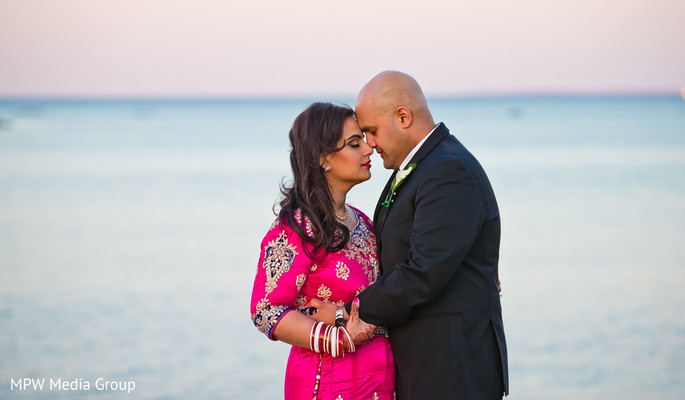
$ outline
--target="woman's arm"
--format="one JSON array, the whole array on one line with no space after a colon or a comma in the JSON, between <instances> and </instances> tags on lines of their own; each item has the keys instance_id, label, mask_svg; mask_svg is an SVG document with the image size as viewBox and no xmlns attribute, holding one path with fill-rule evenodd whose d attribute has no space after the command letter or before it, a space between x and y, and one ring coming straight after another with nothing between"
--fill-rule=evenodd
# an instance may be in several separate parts
<instances>
[{"instance_id":1,"label":"woman's arm","mask_svg":"<svg viewBox=\"0 0 685 400\"><path fill-rule=\"evenodd\" d=\"M289 312L282 317L276 326L273 332L273 337L277 340L293 345L306 348L310 348L310 335L312 328L316 321L308 316L304 315L299 312Z\"/></svg>"},{"instance_id":2,"label":"woman's arm","mask_svg":"<svg viewBox=\"0 0 685 400\"><path fill-rule=\"evenodd\" d=\"M252 293L251 306L251 314L253 322L259 331L263 333L272 340L276 340L274 333L276 327L280 325L282 319L292 320L298 316L288 316L288 314L299 314L296 310L298 306L297 301L302 284L309 274L312 261L306 254L306 252L298 235L287 227L275 224L266 235L261 244L261 252Z\"/></svg>"}]
</instances>

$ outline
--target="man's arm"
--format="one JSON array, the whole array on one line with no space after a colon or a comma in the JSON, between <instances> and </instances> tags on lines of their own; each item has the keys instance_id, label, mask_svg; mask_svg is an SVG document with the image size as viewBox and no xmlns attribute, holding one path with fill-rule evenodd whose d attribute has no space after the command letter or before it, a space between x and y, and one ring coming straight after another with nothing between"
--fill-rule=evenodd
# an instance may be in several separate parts
<instances>
[{"instance_id":1,"label":"man's arm","mask_svg":"<svg viewBox=\"0 0 685 400\"><path fill-rule=\"evenodd\" d=\"M408 258L391 268L386 268L383 277L357 296L361 300L360 315L363 320L380 326L391 327L404 323L411 315L414 308L430 302L438 296L466 257L472 247L484 220L483 201L472 175L462 164L455 160L447 160L423 179L417 192L415 214L410 234ZM387 220L384 229L392 229Z\"/></svg>"}]
</instances>

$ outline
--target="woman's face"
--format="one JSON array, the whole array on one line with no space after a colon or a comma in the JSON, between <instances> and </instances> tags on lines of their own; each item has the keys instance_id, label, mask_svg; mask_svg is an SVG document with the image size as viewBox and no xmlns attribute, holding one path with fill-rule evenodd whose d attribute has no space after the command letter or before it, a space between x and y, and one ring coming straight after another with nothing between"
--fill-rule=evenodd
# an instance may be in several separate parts
<instances>
[{"instance_id":1,"label":"woman's face","mask_svg":"<svg viewBox=\"0 0 685 400\"><path fill-rule=\"evenodd\" d=\"M326 157L331 168L326 174L330 186L343 188L347 186L349 188L359 183L367 180L371 178L370 167L371 169L370 157L374 150L364 141L364 136L355 119L349 116L344 123L342 136L338 143L338 147L344 146L341 150Z\"/></svg>"}]
</instances>

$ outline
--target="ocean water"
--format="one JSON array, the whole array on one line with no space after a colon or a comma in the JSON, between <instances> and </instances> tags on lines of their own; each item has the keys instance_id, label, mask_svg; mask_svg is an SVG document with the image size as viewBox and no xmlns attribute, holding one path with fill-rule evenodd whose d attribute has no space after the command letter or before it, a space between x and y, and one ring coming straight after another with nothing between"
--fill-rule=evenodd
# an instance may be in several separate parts
<instances>
[{"instance_id":1,"label":"ocean water","mask_svg":"<svg viewBox=\"0 0 685 400\"><path fill-rule=\"evenodd\" d=\"M289 345L269 341L252 326L249 313L249 299L262 237L272 221L279 183L289 175L287 135L292 120L310 101L292 100L172 101L0 101L0 399L279 399ZM503 312L509 350L511 399L677 399L685 389L685 261L685 101L679 97L511 97L432 100L430 104L436 120L442 121L480 159L494 186L502 216L501 275ZM371 180L353 189L347 200L370 215L389 173L374 154ZM128 390L103 390L97 386L107 380ZM30 385L45 379L43 391ZM352 99L326 99L353 104Z\"/></svg>"}]
</instances>

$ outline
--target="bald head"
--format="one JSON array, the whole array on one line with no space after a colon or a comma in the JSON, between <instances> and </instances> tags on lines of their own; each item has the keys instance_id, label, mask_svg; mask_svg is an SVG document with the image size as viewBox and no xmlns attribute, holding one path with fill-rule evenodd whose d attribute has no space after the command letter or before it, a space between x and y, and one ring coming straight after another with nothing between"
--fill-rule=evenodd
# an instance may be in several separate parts
<instances>
[{"instance_id":1,"label":"bald head","mask_svg":"<svg viewBox=\"0 0 685 400\"><path fill-rule=\"evenodd\" d=\"M355 106L355 109L368 107L378 111L390 117L396 111L397 107L403 106L410 110L415 123L422 125L430 125L430 130L434 125L432 117L428 108L426 100L422 90L417 81L411 75L397 71L384 71L372 78L359 92Z\"/></svg>"},{"instance_id":2,"label":"bald head","mask_svg":"<svg viewBox=\"0 0 685 400\"><path fill-rule=\"evenodd\" d=\"M412 149L434 128L435 124L428 108L424 94L416 80L407 74L395 71L384 71L373 78L359 91L355 106L355 111L360 128L366 133L367 143L373 147L383 158L385 167L389 169L398 169Z\"/></svg>"}]
</instances>

